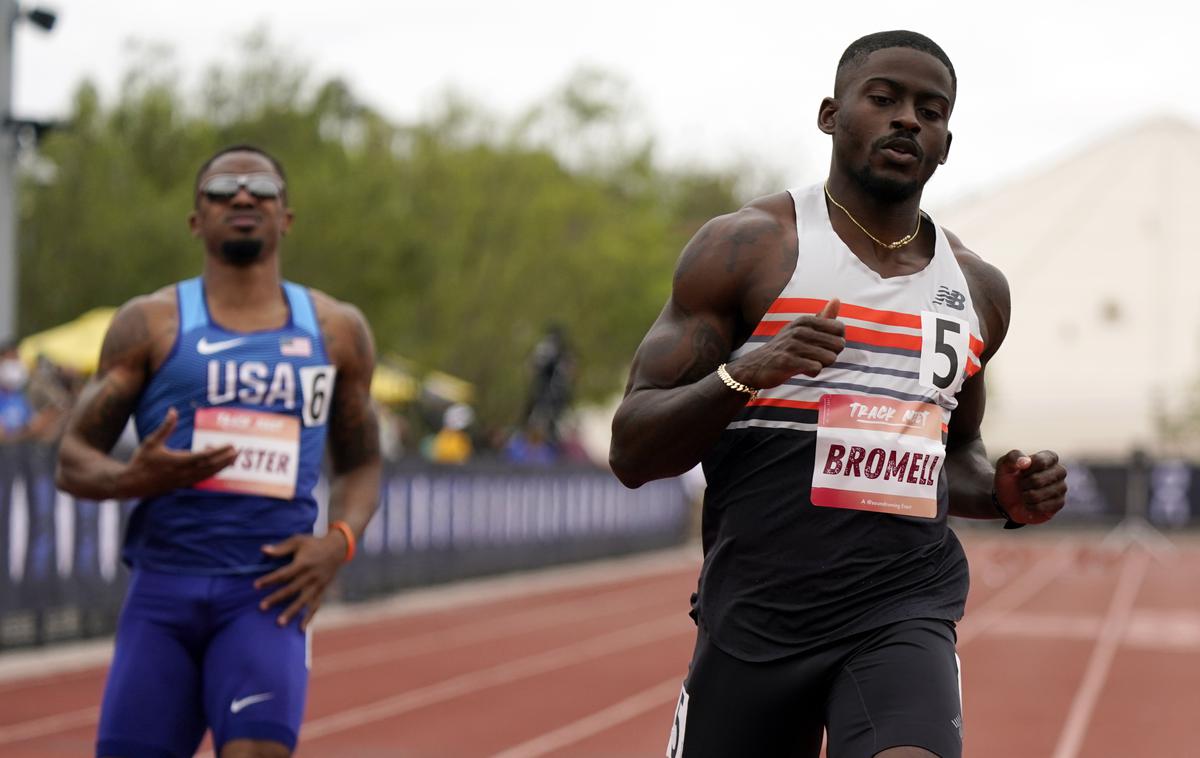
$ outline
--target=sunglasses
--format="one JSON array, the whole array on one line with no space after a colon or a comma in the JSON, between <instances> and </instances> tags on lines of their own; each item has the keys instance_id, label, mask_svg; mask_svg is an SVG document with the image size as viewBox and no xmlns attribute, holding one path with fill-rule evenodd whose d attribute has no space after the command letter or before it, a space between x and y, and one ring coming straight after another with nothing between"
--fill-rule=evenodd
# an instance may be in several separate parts
<instances>
[{"instance_id":1,"label":"sunglasses","mask_svg":"<svg viewBox=\"0 0 1200 758\"><path fill-rule=\"evenodd\" d=\"M281 196L283 192L283 184L272 175L263 173L243 175L223 174L215 175L206 180L200 188L200 192L207 196L210 201L225 201L231 199L244 187L251 196L260 199L275 199Z\"/></svg>"}]
</instances>

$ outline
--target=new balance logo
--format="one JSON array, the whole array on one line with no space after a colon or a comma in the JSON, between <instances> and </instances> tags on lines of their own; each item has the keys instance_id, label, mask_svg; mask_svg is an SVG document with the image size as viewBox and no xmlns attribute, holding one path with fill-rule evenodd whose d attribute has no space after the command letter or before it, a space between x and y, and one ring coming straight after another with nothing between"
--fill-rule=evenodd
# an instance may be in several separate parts
<instances>
[{"instance_id":1,"label":"new balance logo","mask_svg":"<svg viewBox=\"0 0 1200 758\"><path fill-rule=\"evenodd\" d=\"M959 714L952 720L952 724L958 732L960 739L962 739L963 733L963 723L962 716L963 715Z\"/></svg>"},{"instance_id":2,"label":"new balance logo","mask_svg":"<svg viewBox=\"0 0 1200 758\"><path fill-rule=\"evenodd\" d=\"M230 712L235 715L247 707L273 698L273 692L264 692L255 694L231 701Z\"/></svg>"},{"instance_id":3,"label":"new balance logo","mask_svg":"<svg viewBox=\"0 0 1200 758\"><path fill-rule=\"evenodd\" d=\"M965 295L959 291L951 289L945 286L940 286L934 299L934 304L942 304L950 308L957 310L963 310L965 305Z\"/></svg>"},{"instance_id":4,"label":"new balance logo","mask_svg":"<svg viewBox=\"0 0 1200 758\"><path fill-rule=\"evenodd\" d=\"M237 346L244 342L245 338L237 338L213 342L207 341L207 338L202 338L197 344L197 352L202 355L209 355L229 349Z\"/></svg>"}]
</instances>

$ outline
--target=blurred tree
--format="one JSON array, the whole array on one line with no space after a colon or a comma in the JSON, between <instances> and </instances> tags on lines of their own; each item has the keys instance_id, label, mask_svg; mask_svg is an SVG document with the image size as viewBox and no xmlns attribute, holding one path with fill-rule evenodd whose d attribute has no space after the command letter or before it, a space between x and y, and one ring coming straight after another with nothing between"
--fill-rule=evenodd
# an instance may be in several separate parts
<instances>
[{"instance_id":1,"label":"blurred tree","mask_svg":"<svg viewBox=\"0 0 1200 758\"><path fill-rule=\"evenodd\" d=\"M297 222L282 254L285 275L358 304L372 321L381 354L394 352L475 382L481 419L491 425L516 422L527 387L526 357L549 322L564 325L578 360L577 393L586 400L619 391L632 352L669 292L672 265L687 238L709 217L737 208L733 172L663 169L624 82L594 70L579 71L545 100L507 122L450 93L435 114L417 123L395 124L358 100L348 83L335 79L313 83L307 70L258 31L246 39L236 65L214 65L194 89L183 86L169 50L151 46L138 47L114 104L105 104L92 83L81 83L75 97L70 129L52 134L42 151L58 167L54 182L25 182L22 198L20 326L25 333L63 322L94 306L115 304L201 270L201 252L185 226L197 164L218 148L241 141L259 144L283 161Z\"/></svg>"}]
</instances>

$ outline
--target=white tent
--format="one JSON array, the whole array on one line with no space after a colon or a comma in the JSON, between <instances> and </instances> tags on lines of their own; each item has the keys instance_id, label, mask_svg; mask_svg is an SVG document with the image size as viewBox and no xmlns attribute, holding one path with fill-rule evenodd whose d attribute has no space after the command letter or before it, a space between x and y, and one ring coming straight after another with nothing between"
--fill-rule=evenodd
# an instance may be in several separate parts
<instances>
[{"instance_id":1,"label":"white tent","mask_svg":"<svg viewBox=\"0 0 1200 758\"><path fill-rule=\"evenodd\" d=\"M1016 446L1028 451L1050 447L1068 455L1123 456L1138 445L1155 452L1164 448L1159 419L1174 415L1192 396L1200 371L1200 127L1172 118L1157 118L1112 136L1037 174L934 214L937 220L1006 274L1011 287L1013 316L1008 337L987 372L989 396L985 438L993 455Z\"/></svg>"}]
</instances>

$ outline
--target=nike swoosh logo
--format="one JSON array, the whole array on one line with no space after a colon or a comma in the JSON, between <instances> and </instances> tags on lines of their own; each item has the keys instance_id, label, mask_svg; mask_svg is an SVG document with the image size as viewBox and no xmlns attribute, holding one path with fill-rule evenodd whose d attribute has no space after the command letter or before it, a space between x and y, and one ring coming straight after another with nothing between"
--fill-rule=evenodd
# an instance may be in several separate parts
<instances>
[{"instance_id":1,"label":"nike swoosh logo","mask_svg":"<svg viewBox=\"0 0 1200 758\"><path fill-rule=\"evenodd\" d=\"M210 355L236 346L244 342L245 338L237 338L215 342L208 342L206 338L202 338L197 345L197 352L203 355Z\"/></svg>"},{"instance_id":2,"label":"nike swoosh logo","mask_svg":"<svg viewBox=\"0 0 1200 758\"><path fill-rule=\"evenodd\" d=\"M273 692L264 692L255 694L238 699L232 700L230 707L231 714L236 714L247 707L273 698Z\"/></svg>"}]
</instances>

